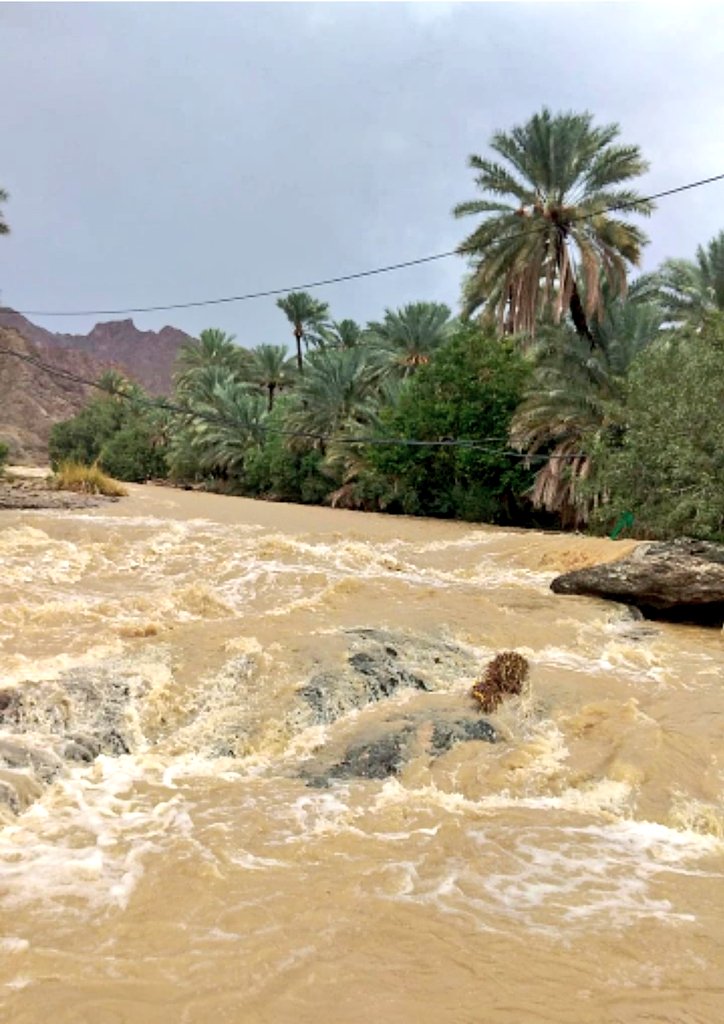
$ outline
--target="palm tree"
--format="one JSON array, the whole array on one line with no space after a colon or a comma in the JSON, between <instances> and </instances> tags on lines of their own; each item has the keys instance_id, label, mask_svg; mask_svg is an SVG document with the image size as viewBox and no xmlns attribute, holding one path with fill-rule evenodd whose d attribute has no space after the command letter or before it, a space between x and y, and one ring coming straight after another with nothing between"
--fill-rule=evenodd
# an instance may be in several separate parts
<instances>
[{"instance_id":1,"label":"palm tree","mask_svg":"<svg viewBox=\"0 0 724 1024\"><path fill-rule=\"evenodd\" d=\"M511 423L511 444L531 456L543 455L546 461L536 476L531 496L534 507L558 514L563 524L577 526L586 521L595 497L582 494L580 484L591 475L591 458L588 450L592 440L607 431L620 429L623 423L623 387L628 370L635 357L659 335L663 317L661 307L634 299L609 299L605 285L601 289L606 303L602 317L593 319L590 324L594 347L568 323L542 326L528 354L533 364L532 382Z\"/></svg>"},{"instance_id":2,"label":"palm tree","mask_svg":"<svg viewBox=\"0 0 724 1024\"><path fill-rule=\"evenodd\" d=\"M248 352L234 343L234 337L219 329L214 328L202 331L198 339L191 339L182 345L177 356L177 371L175 377L175 383L179 393L183 394L193 388L193 382L200 372L211 365L227 371L233 375L243 376L248 362Z\"/></svg>"},{"instance_id":3,"label":"palm tree","mask_svg":"<svg viewBox=\"0 0 724 1024\"><path fill-rule=\"evenodd\" d=\"M368 323L368 335L370 344L385 356L390 370L407 377L416 367L428 363L433 352L451 336L455 326L450 309L444 304L432 302L416 302L394 311L387 309L383 321Z\"/></svg>"},{"instance_id":4,"label":"palm tree","mask_svg":"<svg viewBox=\"0 0 724 1024\"><path fill-rule=\"evenodd\" d=\"M344 319L340 321L334 321L327 327L322 328L319 333L324 347L342 349L356 347L363 342L365 333L360 325L352 319Z\"/></svg>"},{"instance_id":5,"label":"palm tree","mask_svg":"<svg viewBox=\"0 0 724 1024\"><path fill-rule=\"evenodd\" d=\"M98 388L104 390L112 397L120 399L137 398L142 396L142 390L138 384L130 379L118 369L111 368L103 372L103 373L98 379L97 384Z\"/></svg>"},{"instance_id":6,"label":"palm tree","mask_svg":"<svg viewBox=\"0 0 724 1024\"><path fill-rule=\"evenodd\" d=\"M169 444L169 460L172 474L185 477L209 473L213 474L234 475L240 473L246 453L264 439L265 401L259 393L250 391L248 386L220 367L206 366L195 380L196 389L185 413L179 416Z\"/></svg>"},{"instance_id":7,"label":"palm tree","mask_svg":"<svg viewBox=\"0 0 724 1024\"><path fill-rule=\"evenodd\" d=\"M286 315L292 327L296 343L298 370L303 373L302 340L308 345L310 340L316 340L319 336L319 332L325 327L328 314L328 304L317 300L306 292L293 292L277 300L277 305Z\"/></svg>"},{"instance_id":8,"label":"palm tree","mask_svg":"<svg viewBox=\"0 0 724 1024\"><path fill-rule=\"evenodd\" d=\"M662 264L658 271L640 278L637 284L642 288L648 288L665 310L667 320L674 325L680 325L686 322L698 327L708 312L724 310L724 230L704 245L697 248L695 261L680 259L669 259Z\"/></svg>"},{"instance_id":9,"label":"palm tree","mask_svg":"<svg viewBox=\"0 0 724 1024\"><path fill-rule=\"evenodd\" d=\"M237 474L243 469L244 460L250 449L261 444L264 438L264 424L266 416L265 402L261 395L250 392L236 382L231 380L217 388L209 405L199 409L199 415L205 419L204 437L208 460L230 475Z\"/></svg>"},{"instance_id":10,"label":"palm tree","mask_svg":"<svg viewBox=\"0 0 724 1024\"><path fill-rule=\"evenodd\" d=\"M247 378L267 392L267 408L270 413L273 409L275 393L290 384L294 378L296 369L294 360L288 357L286 346L276 346L265 344L256 347L250 351L251 356Z\"/></svg>"},{"instance_id":11,"label":"palm tree","mask_svg":"<svg viewBox=\"0 0 724 1024\"><path fill-rule=\"evenodd\" d=\"M9 226L5 220L1 211L0 214L0 235L8 234L10 230ZM9 199L9 194L5 190L0 188L0 203L6 203Z\"/></svg>"},{"instance_id":12,"label":"palm tree","mask_svg":"<svg viewBox=\"0 0 724 1024\"><path fill-rule=\"evenodd\" d=\"M492 197L460 203L453 210L455 217L484 214L485 219L459 247L460 252L471 256L471 272L464 285L464 314L468 316L480 309L508 332L534 334L539 316L546 310L557 323L568 310L578 334L593 342L589 321L603 307L599 283L601 271L615 296L625 293L627 267L638 264L646 238L639 228L606 212L611 208L624 206L628 212L650 215L654 204L631 189L619 186L648 170L637 146L614 144L621 130L615 123L594 128L591 113L564 113L553 115L546 107L523 125L494 135L490 146L506 163L498 163L473 154L469 159L478 189ZM580 295L584 285L585 302Z\"/></svg>"},{"instance_id":13,"label":"palm tree","mask_svg":"<svg viewBox=\"0 0 724 1024\"><path fill-rule=\"evenodd\" d=\"M341 429L351 427L355 433L368 421L375 404L374 397L377 392L379 375L375 363L364 349L358 348L335 350L322 348L311 353L307 360L307 371L295 389L295 407L289 411L288 423L291 430L304 434L309 442L319 437L321 447L325 449L325 441L329 436L338 434Z\"/></svg>"}]
</instances>

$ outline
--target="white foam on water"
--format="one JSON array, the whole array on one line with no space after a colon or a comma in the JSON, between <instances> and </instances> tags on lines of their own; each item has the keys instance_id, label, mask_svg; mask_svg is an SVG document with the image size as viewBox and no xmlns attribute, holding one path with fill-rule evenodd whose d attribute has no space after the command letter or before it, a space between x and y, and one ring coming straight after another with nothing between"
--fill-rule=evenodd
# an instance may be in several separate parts
<instances>
[{"instance_id":1,"label":"white foam on water","mask_svg":"<svg viewBox=\"0 0 724 1024\"><path fill-rule=\"evenodd\" d=\"M30 947L29 941L25 939L17 937L8 936L6 937L0 937L0 954L10 954L27 952Z\"/></svg>"},{"instance_id":2,"label":"white foam on water","mask_svg":"<svg viewBox=\"0 0 724 1024\"><path fill-rule=\"evenodd\" d=\"M50 656L29 656L17 654L0 657L0 672L4 686L15 686L23 682L37 682L52 681L72 669L92 667L112 658L121 656L123 649L123 643L120 639L90 647L80 654L62 654Z\"/></svg>"},{"instance_id":3,"label":"white foam on water","mask_svg":"<svg viewBox=\"0 0 724 1024\"><path fill-rule=\"evenodd\" d=\"M550 645L536 650L522 646L517 649L537 664L561 668L593 676L614 672L619 675L641 682L660 683L665 679L666 670L660 654L643 645L633 645L619 640L593 644L590 640L586 646L581 645L582 649L580 653L571 649ZM595 646L599 652L597 656L591 648Z\"/></svg>"},{"instance_id":4,"label":"white foam on water","mask_svg":"<svg viewBox=\"0 0 724 1024\"><path fill-rule=\"evenodd\" d=\"M349 788L345 786L335 788L335 792L308 793L294 801L289 810L289 815L296 826L293 832L286 837L286 842L298 842L313 836L318 836L337 832L350 826L353 814L348 803Z\"/></svg>"},{"instance_id":5,"label":"white foam on water","mask_svg":"<svg viewBox=\"0 0 724 1024\"><path fill-rule=\"evenodd\" d=\"M191 821L179 795L163 800L146 793L140 797L135 791L136 783L145 777L146 769L141 760L126 756L115 758L100 756L91 770L78 769L71 777L58 781L40 801L30 807L17 821L0 832L0 878L5 884L0 906L6 909L33 903L50 910L57 901L59 913L69 913L67 898L72 897L92 906L125 908L142 874L147 857L160 851L167 836L188 836L192 830Z\"/></svg>"},{"instance_id":6,"label":"white foam on water","mask_svg":"<svg viewBox=\"0 0 724 1024\"><path fill-rule=\"evenodd\" d=\"M659 823L629 819L575 826L564 823L571 813L602 816L620 813L628 807L629 787L606 779L582 792L571 788L558 796L519 797L493 793L476 801L428 787L408 791L397 779L387 781L376 799L378 809L393 803L438 808L438 812L464 818L469 823L465 832L479 852L447 856L441 865L437 856L428 864L423 855L398 891L398 897L435 906L438 910L471 918L483 929L493 928L501 916L514 919L527 929L567 934L575 927L615 929L648 917L671 923L695 920L689 912L656 895L656 880L665 873L719 878L717 870L697 864L703 858L724 855L724 841L715 836L671 828ZM500 811L539 810L541 825L515 825Z\"/></svg>"},{"instance_id":7,"label":"white foam on water","mask_svg":"<svg viewBox=\"0 0 724 1024\"><path fill-rule=\"evenodd\" d=\"M27 987L32 983L32 979L24 975L20 975L13 979L12 979L5 983L6 987L12 990L21 990Z\"/></svg>"},{"instance_id":8,"label":"white foam on water","mask_svg":"<svg viewBox=\"0 0 724 1024\"><path fill-rule=\"evenodd\" d=\"M247 851L243 851L228 858L232 863L245 869L245 870L262 871L272 868L281 868L286 869L292 867L292 865L278 859L255 855Z\"/></svg>"}]
</instances>

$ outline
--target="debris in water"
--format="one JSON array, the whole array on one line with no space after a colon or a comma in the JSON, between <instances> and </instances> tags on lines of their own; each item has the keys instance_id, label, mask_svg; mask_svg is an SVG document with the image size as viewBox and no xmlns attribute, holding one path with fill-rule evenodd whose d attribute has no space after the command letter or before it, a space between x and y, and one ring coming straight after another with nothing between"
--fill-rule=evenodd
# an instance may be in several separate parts
<instances>
[{"instance_id":1,"label":"debris in water","mask_svg":"<svg viewBox=\"0 0 724 1024\"><path fill-rule=\"evenodd\" d=\"M483 712L489 713L495 710L506 696L520 694L529 673L529 663L525 657L514 651L505 651L495 656L488 665L482 678L476 681L471 690L471 695L480 705Z\"/></svg>"}]
</instances>

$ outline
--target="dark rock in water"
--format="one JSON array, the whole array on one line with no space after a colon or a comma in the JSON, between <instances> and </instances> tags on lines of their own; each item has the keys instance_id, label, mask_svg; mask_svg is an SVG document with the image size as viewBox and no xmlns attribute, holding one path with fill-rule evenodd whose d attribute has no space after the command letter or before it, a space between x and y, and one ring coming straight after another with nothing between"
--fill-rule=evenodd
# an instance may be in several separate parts
<instances>
[{"instance_id":1,"label":"dark rock in water","mask_svg":"<svg viewBox=\"0 0 724 1024\"><path fill-rule=\"evenodd\" d=\"M433 753L438 754L448 751L455 745L459 743L474 740L479 740L491 743L496 743L498 738L496 731L492 725L484 719L476 718L470 718L451 721L439 721L434 724L431 743Z\"/></svg>"},{"instance_id":2,"label":"dark rock in water","mask_svg":"<svg viewBox=\"0 0 724 1024\"><path fill-rule=\"evenodd\" d=\"M357 778L382 779L398 773L404 762L407 748L413 734L412 728L405 728L398 732L391 733L369 743L364 743L348 748L343 760L331 768L328 774L331 779Z\"/></svg>"},{"instance_id":3,"label":"dark rock in water","mask_svg":"<svg viewBox=\"0 0 724 1024\"><path fill-rule=\"evenodd\" d=\"M382 779L397 775L414 754L420 754L434 760L460 743L474 741L497 742L498 737L493 725L478 717L449 717L443 713L428 711L410 715L406 719L382 723L373 736L369 737L369 726L364 727L368 735L349 744L342 759L326 766L318 763L317 770L306 769L301 773L307 784L318 788L327 786L334 781L348 779ZM428 735L432 725L429 743L419 743L420 735Z\"/></svg>"},{"instance_id":4,"label":"dark rock in water","mask_svg":"<svg viewBox=\"0 0 724 1024\"><path fill-rule=\"evenodd\" d=\"M640 545L629 557L620 561L572 571L554 579L550 587L555 593L593 596L633 605L649 618L721 627L724 622L724 544L682 538L673 541Z\"/></svg>"},{"instance_id":5,"label":"dark rock in water","mask_svg":"<svg viewBox=\"0 0 724 1024\"><path fill-rule=\"evenodd\" d=\"M409 687L426 691L428 687L424 680L400 666L394 663L393 658L397 658L397 652L387 646L382 657L360 651L349 658L349 664L359 673L369 681L367 688L373 699L380 699L391 695L399 687Z\"/></svg>"},{"instance_id":6,"label":"dark rock in water","mask_svg":"<svg viewBox=\"0 0 724 1024\"><path fill-rule=\"evenodd\" d=\"M101 736L101 749L106 753L116 756L130 753L131 749L127 741L121 733L117 729L112 729Z\"/></svg>"},{"instance_id":7,"label":"dark rock in water","mask_svg":"<svg viewBox=\"0 0 724 1024\"><path fill-rule=\"evenodd\" d=\"M69 739L63 748L63 757L68 760L89 763L93 761L101 751L101 744L95 739L91 737L81 736L76 736Z\"/></svg>"},{"instance_id":8,"label":"dark rock in water","mask_svg":"<svg viewBox=\"0 0 724 1024\"><path fill-rule=\"evenodd\" d=\"M116 756L130 753L132 746L131 719L128 713L132 693L128 681L114 666L68 673L57 680L27 683L21 686L0 690L0 801L17 812L38 796L41 789L63 775L70 763L90 763L101 753Z\"/></svg>"},{"instance_id":9,"label":"dark rock in water","mask_svg":"<svg viewBox=\"0 0 724 1024\"><path fill-rule=\"evenodd\" d=\"M371 628L346 630L350 647L345 663L338 670L319 673L297 692L305 706L301 717L319 724L329 724L350 713L393 697L406 688L410 692L403 708L398 701L392 703L386 717L381 721L379 710L360 716L353 726L342 755L324 751L306 764L300 774L310 785L320 787L342 779L382 779L397 775L408 761L419 756L433 761L458 743L473 741L496 742L498 737L492 725L480 716L461 714L459 697L445 695L447 690L462 678L471 678L478 668L475 653L447 640Z\"/></svg>"},{"instance_id":10,"label":"dark rock in water","mask_svg":"<svg viewBox=\"0 0 724 1024\"><path fill-rule=\"evenodd\" d=\"M17 724L20 706L21 702L20 691L13 687L12 689L0 690L0 724L5 726Z\"/></svg>"},{"instance_id":11,"label":"dark rock in water","mask_svg":"<svg viewBox=\"0 0 724 1024\"><path fill-rule=\"evenodd\" d=\"M62 759L51 750L43 750L25 741L23 737L13 736L10 738L0 737L0 763L11 769L32 769L35 774L46 783L53 781L61 773L63 766Z\"/></svg>"},{"instance_id":12,"label":"dark rock in water","mask_svg":"<svg viewBox=\"0 0 724 1024\"><path fill-rule=\"evenodd\" d=\"M318 723L330 723L350 711L391 696L399 689L406 687L419 690L427 690L428 686L424 679L409 670L399 663L397 650L388 645L371 642L366 650L358 651L349 656L348 665L351 671L337 673L327 672L316 675L297 692L311 708Z\"/></svg>"}]
</instances>

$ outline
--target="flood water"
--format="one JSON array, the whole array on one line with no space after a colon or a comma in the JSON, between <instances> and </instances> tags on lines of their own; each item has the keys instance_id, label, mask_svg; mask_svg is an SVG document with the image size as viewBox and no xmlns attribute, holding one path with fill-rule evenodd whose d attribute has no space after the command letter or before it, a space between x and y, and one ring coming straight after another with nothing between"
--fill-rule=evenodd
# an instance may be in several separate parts
<instances>
[{"instance_id":1,"label":"flood water","mask_svg":"<svg viewBox=\"0 0 724 1024\"><path fill-rule=\"evenodd\" d=\"M138 486L120 503L77 512L0 512L0 764L0 1020L14 1024L354 1024L368 1023L716 1024L724 1015L724 647L719 631L635 621L618 605L551 594L548 583L558 571L625 554L631 543L270 504ZM530 689L489 717L499 742L464 741L433 757L422 724L402 769L386 778L340 778L312 786L309 767L339 760L351 738L373 734L392 719L419 722L436 713L476 714L468 690L493 654L516 649L530 661ZM300 695L310 679L340 675L373 636L426 682L320 723ZM93 737L103 733L104 751L94 758Z\"/></svg>"}]
</instances>

